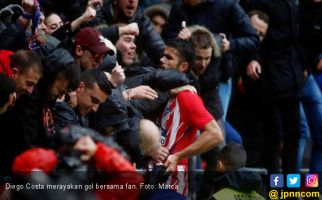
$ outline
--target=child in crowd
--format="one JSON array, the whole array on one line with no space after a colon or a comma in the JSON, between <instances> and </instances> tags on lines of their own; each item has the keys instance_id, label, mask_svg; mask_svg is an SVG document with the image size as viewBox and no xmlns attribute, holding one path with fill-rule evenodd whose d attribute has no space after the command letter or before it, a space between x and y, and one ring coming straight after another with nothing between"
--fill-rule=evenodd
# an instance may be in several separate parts
<instances>
[{"instance_id":1,"label":"child in crowd","mask_svg":"<svg viewBox=\"0 0 322 200\"><path fill-rule=\"evenodd\" d=\"M217 170L218 174L214 180L214 190L213 195L208 199L215 200L220 200L243 199L252 199L263 200L266 198L264 196L265 192L261 176L257 173L249 171L245 168L247 157L244 147L240 144L235 143L231 142L224 147L220 152L218 157Z\"/></svg>"}]
</instances>

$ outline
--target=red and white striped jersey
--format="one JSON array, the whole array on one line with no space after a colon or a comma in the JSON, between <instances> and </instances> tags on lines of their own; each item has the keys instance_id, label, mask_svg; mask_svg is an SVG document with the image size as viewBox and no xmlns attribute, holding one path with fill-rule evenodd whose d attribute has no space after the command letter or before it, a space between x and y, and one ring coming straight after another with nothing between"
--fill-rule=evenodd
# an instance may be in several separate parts
<instances>
[{"instance_id":1,"label":"red and white striped jersey","mask_svg":"<svg viewBox=\"0 0 322 200\"><path fill-rule=\"evenodd\" d=\"M170 100L164 110L161 120L160 124L161 130L161 142L163 146L169 149L170 154L173 154L182 150L194 142L196 135L197 131L203 129L210 121L214 119L210 113L205 109L203 102L199 96L189 91L181 92L175 97ZM188 159L183 159L185 160L180 161L177 167L177 171L173 173L165 184L170 185L178 185L177 192L183 195L188 195Z\"/></svg>"}]
</instances>

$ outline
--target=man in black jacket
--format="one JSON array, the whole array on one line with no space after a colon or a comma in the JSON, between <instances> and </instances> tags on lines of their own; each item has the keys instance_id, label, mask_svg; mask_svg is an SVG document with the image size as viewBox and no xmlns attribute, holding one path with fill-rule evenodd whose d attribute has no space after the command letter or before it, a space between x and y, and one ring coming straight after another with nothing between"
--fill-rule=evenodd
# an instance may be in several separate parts
<instances>
[{"instance_id":1,"label":"man in black jacket","mask_svg":"<svg viewBox=\"0 0 322 200\"><path fill-rule=\"evenodd\" d=\"M77 105L75 110L65 102L56 102L55 109L56 107L55 118L55 128L59 130L60 129L65 127L71 124L76 124L80 125L84 127L88 127L87 119L83 118L92 112L96 112L100 104L104 102L109 94L111 93L111 85L108 80L106 76L103 72L98 69L90 69L83 72L81 77L81 81L76 91Z\"/></svg>"},{"instance_id":2,"label":"man in black jacket","mask_svg":"<svg viewBox=\"0 0 322 200\"><path fill-rule=\"evenodd\" d=\"M262 85L261 93L264 101L264 105L265 112L264 114L266 127L265 129L267 145L266 146L266 156L264 157L266 164L267 170L279 171L279 164L278 153L280 150L280 141L283 140L282 163L283 172L295 172L297 164L297 157L299 138L299 96L302 85L303 73L302 67L305 66L302 49L299 44L298 12L298 8L294 1L281 0L258 0L252 2L255 9L264 11L270 17L270 24L265 38L261 46L262 66L262 71L260 77Z\"/></svg>"},{"instance_id":3,"label":"man in black jacket","mask_svg":"<svg viewBox=\"0 0 322 200\"><path fill-rule=\"evenodd\" d=\"M165 45L160 35L154 31L150 20L145 16L139 12L138 7L138 0L115 0L113 1L104 1L104 3L101 10L98 10L96 17L92 22L96 25L103 24L129 24L135 22L137 23L140 31L139 35L136 41L138 48L138 52L143 53L142 55L146 54L155 66L159 65L159 60L162 56L165 46ZM103 32L105 31L101 30L104 37L110 38ZM116 33L118 30L115 26ZM152 64L150 62L146 63Z\"/></svg>"}]
</instances>

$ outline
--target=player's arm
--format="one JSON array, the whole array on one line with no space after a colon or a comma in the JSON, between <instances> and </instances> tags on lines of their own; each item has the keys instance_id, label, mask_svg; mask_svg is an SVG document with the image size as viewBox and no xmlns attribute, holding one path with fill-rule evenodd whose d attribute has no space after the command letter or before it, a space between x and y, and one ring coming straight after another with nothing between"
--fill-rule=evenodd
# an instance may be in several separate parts
<instances>
[{"instance_id":1,"label":"player's arm","mask_svg":"<svg viewBox=\"0 0 322 200\"><path fill-rule=\"evenodd\" d=\"M165 163L164 164L167 169L167 171L176 171L176 167L179 161L183 160L183 159L192 157L192 156L206 152L213 148L217 145L223 141L223 136L221 131L216 121L215 120L211 120L203 129L201 134L195 142L188 146L184 149L183 150L171 155L169 155Z\"/></svg>"}]
</instances>

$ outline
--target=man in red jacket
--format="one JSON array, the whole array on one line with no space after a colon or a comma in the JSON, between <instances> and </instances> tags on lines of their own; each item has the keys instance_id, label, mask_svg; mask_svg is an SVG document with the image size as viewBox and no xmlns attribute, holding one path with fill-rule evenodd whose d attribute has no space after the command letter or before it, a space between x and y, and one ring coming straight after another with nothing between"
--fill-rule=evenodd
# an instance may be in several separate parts
<instances>
[{"instance_id":1,"label":"man in red jacket","mask_svg":"<svg viewBox=\"0 0 322 200\"><path fill-rule=\"evenodd\" d=\"M41 60L37 54L31 51L27 50L20 50L15 53L5 50L0 50L0 72L4 73L15 81L16 85L16 94L18 99L22 94L27 93L31 94L35 86L38 82L42 75L43 70L42 67Z\"/></svg>"}]
</instances>

